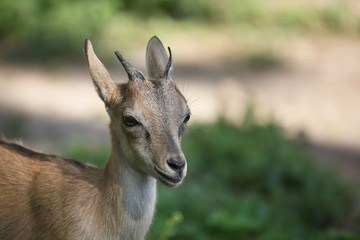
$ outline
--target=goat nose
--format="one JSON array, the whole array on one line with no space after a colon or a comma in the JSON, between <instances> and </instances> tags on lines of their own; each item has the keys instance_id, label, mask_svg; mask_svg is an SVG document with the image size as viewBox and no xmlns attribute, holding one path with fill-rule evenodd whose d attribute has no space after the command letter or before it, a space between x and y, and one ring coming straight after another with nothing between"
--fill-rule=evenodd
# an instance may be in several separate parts
<instances>
[{"instance_id":1,"label":"goat nose","mask_svg":"<svg viewBox=\"0 0 360 240\"><path fill-rule=\"evenodd\" d=\"M182 172L184 170L186 162L183 160L179 161L172 158L171 158L167 160L167 163L169 167L173 170L178 172Z\"/></svg>"}]
</instances>

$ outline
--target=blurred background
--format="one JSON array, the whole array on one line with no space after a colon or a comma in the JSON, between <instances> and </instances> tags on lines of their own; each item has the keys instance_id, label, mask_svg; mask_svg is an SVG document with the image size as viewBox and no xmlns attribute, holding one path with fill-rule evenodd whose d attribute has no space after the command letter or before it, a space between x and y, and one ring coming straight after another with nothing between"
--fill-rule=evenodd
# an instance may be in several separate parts
<instances>
[{"instance_id":1,"label":"blurred background","mask_svg":"<svg viewBox=\"0 0 360 240\"><path fill-rule=\"evenodd\" d=\"M117 49L135 66L145 72L145 52L147 41L156 34L166 46L171 46L175 60L174 75L178 86L187 98L192 110L191 126L182 144L189 163L188 176L184 184L175 190L159 186L158 208L148 239L360 239L360 129L360 1L356 0L106 0L0 0L0 132L8 139L21 139L25 144L38 149L87 161L103 166L107 160L110 144L107 127L108 117L100 100L93 89L83 51L84 38L90 38L98 56L108 68L114 80L118 82L128 81L113 53Z\"/></svg>"}]
</instances>

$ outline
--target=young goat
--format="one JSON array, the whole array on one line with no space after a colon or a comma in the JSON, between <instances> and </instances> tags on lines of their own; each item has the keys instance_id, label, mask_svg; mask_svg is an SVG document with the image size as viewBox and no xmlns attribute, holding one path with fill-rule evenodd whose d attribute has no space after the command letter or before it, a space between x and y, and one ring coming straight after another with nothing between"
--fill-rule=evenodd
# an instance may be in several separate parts
<instances>
[{"instance_id":1,"label":"young goat","mask_svg":"<svg viewBox=\"0 0 360 240\"><path fill-rule=\"evenodd\" d=\"M75 160L42 153L12 142L0 139L0 239L5 240L87 240L144 239L152 220L156 198L156 179L170 187L180 185L186 174L186 160L180 146L181 137L190 117L190 110L185 99L176 87L172 77L173 60L169 47L169 59L161 41L156 37L152 37L147 45L146 62L149 79L145 78L143 74L124 59L120 53L115 52L128 75L129 81L123 84L115 84L104 66L97 57L89 40L85 40L85 51L92 79L99 96L105 104L106 110L110 118L110 129L112 146L111 153L105 168L101 169Z\"/></svg>"}]
</instances>

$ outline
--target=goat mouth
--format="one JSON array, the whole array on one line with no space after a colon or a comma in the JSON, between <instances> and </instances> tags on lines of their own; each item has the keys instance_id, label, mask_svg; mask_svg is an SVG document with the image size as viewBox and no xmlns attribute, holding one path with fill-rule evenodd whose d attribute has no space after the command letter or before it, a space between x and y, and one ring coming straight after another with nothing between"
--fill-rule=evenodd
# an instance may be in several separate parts
<instances>
[{"instance_id":1,"label":"goat mouth","mask_svg":"<svg viewBox=\"0 0 360 240\"><path fill-rule=\"evenodd\" d=\"M182 177L176 178L169 176L166 174L162 172L155 166L154 169L161 178L162 182L163 182L167 185L174 185L174 186L178 184L182 181Z\"/></svg>"}]
</instances>

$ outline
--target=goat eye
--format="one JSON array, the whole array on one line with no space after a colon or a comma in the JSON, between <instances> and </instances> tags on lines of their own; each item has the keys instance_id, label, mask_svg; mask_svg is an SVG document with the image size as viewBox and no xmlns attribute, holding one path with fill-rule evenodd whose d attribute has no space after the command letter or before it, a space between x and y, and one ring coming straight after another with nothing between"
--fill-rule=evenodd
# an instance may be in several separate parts
<instances>
[{"instance_id":1,"label":"goat eye","mask_svg":"<svg viewBox=\"0 0 360 240\"><path fill-rule=\"evenodd\" d=\"M190 114L189 114L185 117L184 122L185 124L189 122L188 121L190 120Z\"/></svg>"},{"instance_id":2,"label":"goat eye","mask_svg":"<svg viewBox=\"0 0 360 240\"><path fill-rule=\"evenodd\" d=\"M130 116L125 116L124 115L123 120L126 126L131 127L132 127L139 124L139 123L134 117Z\"/></svg>"}]
</instances>

